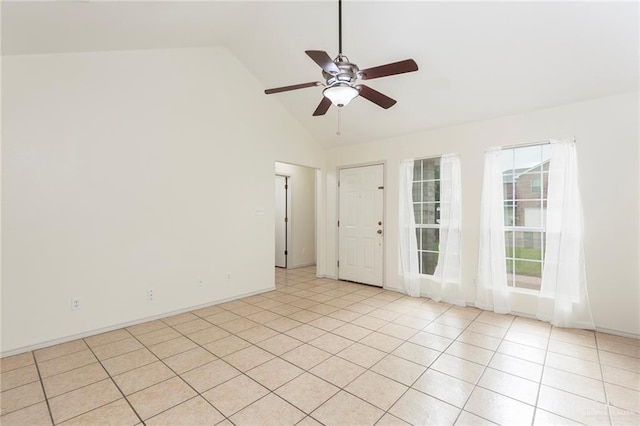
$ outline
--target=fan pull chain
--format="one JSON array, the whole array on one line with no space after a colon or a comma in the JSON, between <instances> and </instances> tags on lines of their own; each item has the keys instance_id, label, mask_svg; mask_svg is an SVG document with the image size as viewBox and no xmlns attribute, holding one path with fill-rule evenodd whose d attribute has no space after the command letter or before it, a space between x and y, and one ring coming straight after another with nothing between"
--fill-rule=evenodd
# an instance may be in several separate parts
<instances>
[{"instance_id":1,"label":"fan pull chain","mask_svg":"<svg viewBox=\"0 0 640 426\"><path fill-rule=\"evenodd\" d=\"M342 109L338 108L338 128L336 134L338 136L342 135L341 134L341 110Z\"/></svg>"}]
</instances>

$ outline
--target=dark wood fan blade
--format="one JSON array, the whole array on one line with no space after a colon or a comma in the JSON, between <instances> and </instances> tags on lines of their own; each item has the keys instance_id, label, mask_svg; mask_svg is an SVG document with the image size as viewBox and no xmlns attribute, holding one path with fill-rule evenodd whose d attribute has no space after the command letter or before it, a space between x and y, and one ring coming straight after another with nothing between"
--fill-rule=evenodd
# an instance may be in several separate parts
<instances>
[{"instance_id":1,"label":"dark wood fan blade","mask_svg":"<svg viewBox=\"0 0 640 426\"><path fill-rule=\"evenodd\" d=\"M397 62L379 66L365 69L360 71L363 80L367 80L399 74L410 72L417 71L418 67L416 63L413 59L408 59L406 60Z\"/></svg>"},{"instance_id":2,"label":"dark wood fan blade","mask_svg":"<svg viewBox=\"0 0 640 426\"><path fill-rule=\"evenodd\" d=\"M356 86L359 91L361 96L365 98L383 108L387 109L396 104L397 101L369 87L365 85L360 85Z\"/></svg>"},{"instance_id":3,"label":"dark wood fan blade","mask_svg":"<svg viewBox=\"0 0 640 426\"><path fill-rule=\"evenodd\" d=\"M317 86L322 85L322 83L317 81L313 82L311 82L294 85L287 86L269 89L265 90L265 94L270 94L288 91Z\"/></svg>"},{"instance_id":4,"label":"dark wood fan blade","mask_svg":"<svg viewBox=\"0 0 640 426\"><path fill-rule=\"evenodd\" d=\"M326 72L330 74L336 74L340 72L339 68L337 66L330 57L325 51L309 50L304 52Z\"/></svg>"},{"instance_id":5,"label":"dark wood fan blade","mask_svg":"<svg viewBox=\"0 0 640 426\"><path fill-rule=\"evenodd\" d=\"M321 101L316 109L313 114L313 116L320 116L326 114L326 113L331 105L331 101L327 98L323 96L323 97Z\"/></svg>"}]
</instances>

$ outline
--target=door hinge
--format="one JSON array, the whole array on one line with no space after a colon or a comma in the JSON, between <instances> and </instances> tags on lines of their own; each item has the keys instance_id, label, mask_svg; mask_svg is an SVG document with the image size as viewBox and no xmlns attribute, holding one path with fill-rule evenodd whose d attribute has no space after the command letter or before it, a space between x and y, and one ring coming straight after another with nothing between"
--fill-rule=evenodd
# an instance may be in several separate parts
<instances>
[{"instance_id":1,"label":"door hinge","mask_svg":"<svg viewBox=\"0 0 640 426\"><path fill-rule=\"evenodd\" d=\"M284 219L285 223L288 223L288 217L285 217Z\"/></svg>"},{"instance_id":2,"label":"door hinge","mask_svg":"<svg viewBox=\"0 0 640 426\"><path fill-rule=\"evenodd\" d=\"M340 226L340 222L338 219L337 224L338 228Z\"/></svg>"},{"instance_id":3,"label":"door hinge","mask_svg":"<svg viewBox=\"0 0 640 426\"><path fill-rule=\"evenodd\" d=\"M337 262L337 267L339 267L339 259Z\"/></svg>"},{"instance_id":4,"label":"door hinge","mask_svg":"<svg viewBox=\"0 0 640 426\"><path fill-rule=\"evenodd\" d=\"M340 187L340 180L338 180L338 187Z\"/></svg>"},{"instance_id":5,"label":"door hinge","mask_svg":"<svg viewBox=\"0 0 640 426\"><path fill-rule=\"evenodd\" d=\"M288 184L285 184L285 189L288 189Z\"/></svg>"},{"instance_id":6,"label":"door hinge","mask_svg":"<svg viewBox=\"0 0 640 426\"><path fill-rule=\"evenodd\" d=\"M288 251L284 251L284 254L285 256L288 255Z\"/></svg>"}]
</instances>

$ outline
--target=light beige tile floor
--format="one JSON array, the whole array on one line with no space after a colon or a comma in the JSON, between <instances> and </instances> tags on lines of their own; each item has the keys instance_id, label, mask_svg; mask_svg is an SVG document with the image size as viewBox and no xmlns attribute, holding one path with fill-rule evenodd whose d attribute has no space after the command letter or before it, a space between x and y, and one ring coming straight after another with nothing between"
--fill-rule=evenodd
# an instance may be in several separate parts
<instances>
[{"instance_id":1,"label":"light beige tile floor","mask_svg":"<svg viewBox=\"0 0 640 426\"><path fill-rule=\"evenodd\" d=\"M314 425L489 424L517 425L576 424L599 425L640 424L640 341L591 331L559 329L538 321L453 306L368 286L316 278L314 267L290 270L276 269L276 291L250 297L2 359L1 366L0 422L3 426L62 424L172 425L225 424L247 425L286 424Z\"/></svg>"}]
</instances>

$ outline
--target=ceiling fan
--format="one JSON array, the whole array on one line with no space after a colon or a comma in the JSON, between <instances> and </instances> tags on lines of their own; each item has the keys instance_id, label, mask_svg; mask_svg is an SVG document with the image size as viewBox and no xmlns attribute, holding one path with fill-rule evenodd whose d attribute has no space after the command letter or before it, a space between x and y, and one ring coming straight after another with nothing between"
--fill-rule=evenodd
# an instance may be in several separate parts
<instances>
[{"instance_id":1,"label":"ceiling fan","mask_svg":"<svg viewBox=\"0 0 640 426\"><path fill-rule=\"evenodd\" d=\"M300 89L309 87L326 86L323 92L323 98L312 116L319 116L324 115L332 104L342 108L359 95L383 108L387 109L396 104L395 100L363 84L356 84L358 79L367 80L415 71L419 69L414 59L409 59L361 70L357 65L351 62L342 52L342 1L338 0L339 34L339 54L333 61L325 51L313 50L304 51L308 56L322 68L322 74L325 82L317 81L269 89L265 90L265 94L270 94Z\"/></svg>"}]
</instances>

